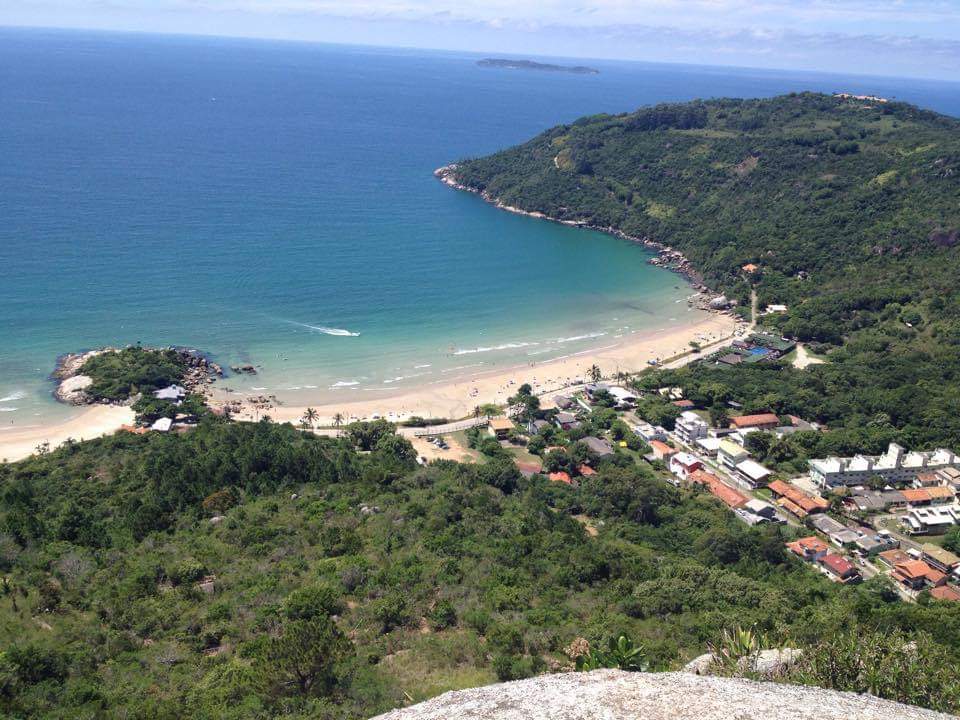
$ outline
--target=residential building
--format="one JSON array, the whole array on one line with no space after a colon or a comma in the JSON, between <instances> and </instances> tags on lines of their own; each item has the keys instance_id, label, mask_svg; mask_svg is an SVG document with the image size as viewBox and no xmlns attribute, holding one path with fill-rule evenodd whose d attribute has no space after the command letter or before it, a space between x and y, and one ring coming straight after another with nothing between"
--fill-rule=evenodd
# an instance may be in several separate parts
<instances>
[{"instance_id":1,"label":"residential building","mask_svg":"<svg viewBox=\"0 0 960 720\"><path fill-rule=\"evenodd\" d=\"M953 503L955 499L955 495L954 491L951 487L941 486L930 486L932 487L910 488L902 490L901 493L910 507L920 507L932 505L943 505Z\"/></svg>"},{"instance_id":2,"label":"residential building","mask_svg":"<svg viewBox=\"0 0 960 720\"><path fill-rule=\"evenodd\" d=\"M754 488L765 486L772 475L772 472L759 463L751 459L746 459L736 465L736 473Z\"/></svg>"},{"instance_id":3,"label":"residential building","mask_svg":"<svg viewBox=\"0 0 960 720\"><path fill-rule=\"evenodd\" d=\"M677 420L675 426L675 433L685 443L691 445L695 443L698 439L707 437L708 425L699 415L692 411L683 411Z\"/></svg>"},{"instance_id":4,"label":"residential building","mask_svg":"<svg viewBox=\"0 0 960 720\"><path fill-rule=\"evenodd\" d=\"M730 470L734 470L737 464L749 458L749 453L743 447L728 439L722 439L718 447L717 458L720 464Z\"/></svg>"},{"instance_id":5,"label":"residential building","mask_svg":"<svg viewBox=\"0 0 960 720\"><path fill-rule=\"evenodd\" d=\"M162 432L167 432L171 429L173 422L172 418L163 417L156 420L151 426L151 430Z\"/></svg>"},{"instance_id":6,"label":"residential building","mask_svg":"<svg viewBox=\"0 0 960 720\"><path fill-rule=\"evenodd\" d=\"M905 515L900 518L901 525L912 535L935 534L941 534L954 525L960 520L960 514L955 507L933 507L929 508L913 508Z\"/></svg>"},{"instance_id":7,"label":"residential building","mask_svg":"<svg viewBox=\"0 0 960 720\"><path fill-rule=\"evenodd\" d=\"M859 582L863 579L856 568L849 560L842 556L836 554L828 553L819 559L819 564L826 570L828 575L837 582L845 584L851 584Z\"/></svg>"},{"instance_id":8,"label":"residential building","mask_svg":"<svg viewBox=\"0 0 960 720\"><path fill-rule=\"evenodd\" d=\"M490 434L499 440L507 439L514 429L513 421L506 417L494 417L489 419L488 429Z\"/></svg>"},{"instance_id":9,"label":"residential building","mask_svg":"<svg viewBox=\"0 0 960 720\"><path fill-rule=\"evenodd\" d=\"M786 543L786 547L797 556L808 561L815 561L825 556L829 551L829 547L826 542L815 536L809 536L795 541Z\"/></svg>"},{"instance_id":10,"label":"residential building","mask_svg":"<svg viewBox=\"0 0 960 720\"><path fill-rule=\"evenodd\" d=\"M909 590L919 591L929 587L935 587L945 584L946 580L945 574L931 567L925 562L921 560L912 560L895 565L891 577Z\"/></svg>"},{"instance_id":11,"label":"residential building","mask_svg":"<svg viewBox=\"0 0 960 720\"><path fill-rule=\"evenodd\" d=\"M758 499L750 499L741 507L735 510L738 517L751 526L764 523L777 522L783 522L777 515L776 509L770 504Z\"/></svg>"},{"instance_id":12,"label":"residential building","mask_svg":"<svg viewBox=\"0 0 960 720\"><path fill-rule=\"evenodd\" d=\"M936 472L926 471L917 474L912 483L912 487L917 488L928 488L943 485L944 483Z\"/></svg>"},{"instance_id":13,"label":"residential building","mask_svg":"<svg viewBox=\"0 0 960 720\"><path fill-rule=\"evenodd\" d=\"M907 503L906 499L900 491L888 491L856 490L851 496L844 498L843 503L848 509L863 512L873 513L885 511L890 508L905 508Z\"/></svg>"},{"instance_id":14,"label":"residential building","mask_svg":"<svg viewBox=\"0 0 960 720\"><path fill-rule=\"evenodd\" d=\"M738 430L742 430L746 428L753 428L761 430L768 430L776 428L780 424L778 416L772 413L760 413L762 414L747 415L730 418L730 427Z\"/></svg>"},{"instance_id":15,"label":"residential building","mask_svg":"<svg viewBox=\"0 0 960 720\"><path fill-rule=\"evenodd\" d=\"M829 516L823 513L811 515L807 518L806 522L815 529L826 535L846 529L846 526Z\"/></svg>"},{"instance_id":16,"label":"residential building","mask_svg":"<svg viewBox=\"0 0 960 720\"><path fill-rule=\"evenodd\" d=\"M906 452L903 447L891 442L886 453L876 456L857 455L851 458L830 457L822 459L809 460L810 478L822 487L833 487L865 484L872 479L879 477L883 482L891 484L902 484L912 482L919 473L949 468L960 468L960 458L950 450L944 449L922 452Z\"/></svg>"},{"instance_id":17,"label":"residential building","mask_svg":"<svg viewBox=\"0 0 960 720\"><path fill-rule=\"evenodd\" d=\"M567 396L561 395L556 395L553 399L557 407L563 410L567 410L575 406L575 401L571 398Z\"/></svg>"},{"instance_id":18,"label":"residential building","mask_svg":"<svg viewBox=\"0 0 960 720\"><path fill-rule=\"evenodd\" d=\"M863 534L858 539L855 544L858 551L862 554L868 556L878 555L884 552L895 549L899 546L899 540L888 534Z\"/></svg>"},{"instance_id":19,"label":"residential building","mask_svg":"<svg viewBox=\"0 0 960 720\"><path fill-rule=\"evenodd\" d=\"M548 475L549 480L555 482L560 482L569 485L573 485L573 481L569 474L563 471L553 472Z\"/></svg>"},{"instance_id":20,"label":"residential building","mask_svg":"<svg viewBox=\"0 0 960 720\"><path fill-rule=\"evenodd\" d=\"M687 399L680 399L672 402L672 404L682 410L687 411L691 410L695 408L695 404L691 401Z\"/></svg>"},{"instance_id":21,"label":"residential building","mask_svg":"<svg viewBox=\"0 0 960 720\"><path fill-rule=\"evenodd\" d=\"M663 428L659 426L653 426L647 423L641 423L633 428L634 432L642 439L648 443L654 440L666 441L668 437L667 431Z\"/></svg>"},{"instance_id":22,"label":"residential building","mask_svg":"<svg viewBox=\"0 0 960 720\"><path fill-rule=\"evenodd\" d=\"M540 433L550 425L548 421L541 419L529 421L527 425L527 430L530 435L535 435Z\"/></svg>"},{"instance_id":23,"label":"residential building","mask_svg":"<svg viewBox=\"0 0 960 720\"><path fill-rule=\"evenodd\" d=\"M892 569L901 564L909 562L913 559L907 553L900 549L890 549L892 550L882 551L878 554L879 561L880 560Z\"/></svg>"},{"instance_id":24,"label":"residential building","mask_svg":"<svg viewBox=\"0 0 960 720\"><path fill-rule=\"evenodd\" d=\"M703 464L698 458L691 454L686 452L680 452L673 455L669 458L669 468L672 473L682 480L685 480L691 473L703 468Z\"/></svg>"},{"instance_id":25,"label":"residential building","mask_svg":"<svg viewBox=\"0 0 960 720\"><path fill-rule=\"evenodd\" d=\"M768 484L768 488L779 504L793 514L802 519L811 514L825 512L829 507L829 502L823 498L812 496L794 485L778 480L774 480Z\"/></svg>"},{"instance_id":26,"label":"residential building","mask_svg":"<svg viewBox=\"0 0 960 720\"><path fill-rule=\"evenodd\" d=\"M626 409L634 407L638 398L635 394L620 386L611 386L606 389L613 396L617 403L617 407L620 409Z\"/></svg>"},{"instance_id":27,"label":"residential building","mask_svg":"<svg viewBox=\"0 0 960 720\"><path fill-rule=\"evenodd\" d=\"M922 559L935 569L947 574L952 573L960 564L960 557L953 553L939 546L930 543L926 543L921 546Z\"/></svg>"},{"instance_id":28,"label":"residential building","mask_svg":"<svg viewBox=\"0 0 960 720\"><path fill-rule=\"evenodd\" d=\"M704 454L710 457L716 457L721 440L715 437L701 437L694 443L697 449Z\"/></svg>"},{"instance_id":29,"label":"residential building","mask_svg":"<svg viewBox=\"0 0 960 720\"><path fill-rule=\"evenodd\" d=\"M178 401L183 399L186 395L186 390L182 387L178 385L173 385L154 391L154 397L161 400Z\"/></svg>"},{"instance_id":30,"label":"residential building","mask_svg":"<svg viewBox=\"0 0 960 720\"><path fill-rule=\"evenodd\" d=\"M580 423L577 419L576 416L568 412L559 412L555 418L555 422L560 429L565 430L573 429L579 427Z\"/></svg>"},{"instance_id":31,"label":"residential building","mask_svg":"<svg viewBox=\"0 0 960 720\"><path fill-rule=\"evenodd\" d=\"M732 509L740 508L748 502L748 498L736 490L728 486L717 476L711 473L701 469L693 472L688 475L688 481L693 483L705 485L710 492L722 502Z\"/></svg>"},{"instance_id":32,"label":"residential building","mask_svg":"<svg viewBox=\"0 0 960 720\"><path fill-rule=\"evenodd\" d=\"M930 589L930 596L936 600L940 600L956 602L960 601L960 591L949 585L943 585Z\"/></svg>"},{"instance_id":33,"label":"residential building","mask_svg":"<svg viewBox=\"0 0 960 720\"><path fill-rule=\"evenodd\" d=\"M580 441L586 445L592 453L598 455L601 459L612 456L614 452L612 445L607 440L592 436L589 436L584 438Z\"/></svg>"},{"instance_id":34,"label":"residential building","mask_svg":"<svg viewBox=\"0 0 960 720\"><path fill-rule=\"evenodd\" d=\"M837 546L843 548L853 547L860 538L862 536L857 532L848 528L829 534L830 541Z\"/></svg>"},{"instance_id":35,"label":"residential building","mask_svg":"<svg viewBox=\"0 0 960 720\"><path fill-rule=\"evenodd\" d=\"M954 467L945 467L936 471L937 476L939 477L944 485L953 488L955 491L960 490L960 468Z\"/></svg>"},{"instance_id":36,"label":"residential building","mask_svg":"<svg viewBox=\"0 0 960 720\"><path fill-rule=\"evenodd\" d=\"M654 459L663 460L668 460L670 457L678 452L676 449L659 440L654 440L649 443L651 449L651 453Z\"/></svg>"}]
</instances>

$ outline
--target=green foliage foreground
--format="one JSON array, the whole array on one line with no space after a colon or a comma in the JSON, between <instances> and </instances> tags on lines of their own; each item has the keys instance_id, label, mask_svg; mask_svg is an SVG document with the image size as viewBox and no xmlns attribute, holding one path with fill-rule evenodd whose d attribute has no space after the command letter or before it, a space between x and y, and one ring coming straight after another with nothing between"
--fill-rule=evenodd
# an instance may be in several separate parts
<instances>
[{"instance_id":1,"label":"green foliage foreground","mask_svg":"<svg viewBox=\"0 0 960 720\"><path fill-rule=\"evenodd\" d=\"M847 633L928 633L942 667L911 666L911 673L939 673L909 697L932 705L922 687L952 687L960 646L960 613L954 604L903 605L882 582L842 589L784 555L780 528L748 529L708 495L676 490L644 466L606 466L576 489L520 476L508 460L467 466L443 461L418 469L408 443L384 423L348 426L342 439L322 438L270 423L232 424L209 417L188 435L123 435L77 444L0 469L0 715L17 718L361 718L453 689L573 666L567 649L584 637L596 650L588 664L665 669L698 655L727 628L743 624L790 644L814 647ZM835 673L837 687L872 681ZM576 518L586 515L600 533L592 538ZM821 655L812 655L810 673L818 670Z\"/></svg>"}]
</instances>

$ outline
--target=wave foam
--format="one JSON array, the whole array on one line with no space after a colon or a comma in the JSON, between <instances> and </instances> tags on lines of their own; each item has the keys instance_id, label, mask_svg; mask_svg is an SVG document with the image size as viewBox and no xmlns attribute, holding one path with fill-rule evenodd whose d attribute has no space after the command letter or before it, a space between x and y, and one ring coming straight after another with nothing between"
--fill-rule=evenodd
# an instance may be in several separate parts
<instances>
[{"instance_id":1,"label":"wave foam","mask_svg":"<svg viewBox=\"0 0 960 720\"><path fill-rule=\"evenodd\" d=\"M11 394L4 397L0 397L0 402L10 402L26 398L26 393L22 391L16 391Z\"/></svg>"},{"instance_id":2,"label":"wave foam","mask_svg":"<svg viewBox=\"0 0 960 720\"><path fill-rule=\"evenodd\" d=\"M0 412L13 412L18 410L18 408L16 407L0 407Z\"/></svg>"},{"instance_id":3,"label":"wave foam","mask_svg":"<svg viewBox=\"0 0 960 720\"><path fill-rule=\"evenodd\" d=\"M564 343L577 341L601 337L608 334L605 332L595 332L586 334L556 339L555 342L560 343Z\"/></svg>"},{"instance_id":4,"label":"wave foam","mask_svg":"<svg viewBox=\"0 0 960 720\"><path fill-rule=\"evenodd\" d=\"M359 384L359 381L339 381L328 387L330 389L334 389L355 386Z\"/></svg>"},{"instance_id":5,"label":"wave foam","mask_svg":"<svg viewBox=\"0 0 960 720\"><path fill-rule=\"evenodd\" d=\"M459 349L452 354L456 356L510 349L516 349L538 345L540 343L534 342L521 342L519 343L505 343L500 345L487 347L480 347L469 349Z\"/></svg>"}]
</instances>

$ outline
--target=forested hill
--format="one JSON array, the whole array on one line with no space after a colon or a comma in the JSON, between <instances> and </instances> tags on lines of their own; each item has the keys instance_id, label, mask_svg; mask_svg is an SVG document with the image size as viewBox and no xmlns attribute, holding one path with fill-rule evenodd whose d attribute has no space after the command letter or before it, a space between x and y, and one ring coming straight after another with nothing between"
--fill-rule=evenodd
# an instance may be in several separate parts
<instances>
[{"instance_id":1,"label":"forested hill","mask_svg":"<svg viewBox=\"0 0 960 720\"><path fill-rule=\"evenodd\" d=\"M751 261L764 267L761 285L783 302L818 295L828 285L857 278L864 294L875 292L878 284L892 284L910 292L942 282L952 290L955 253L960 214L960 121L900 103L850 100L815 94L798 94L766 100L717 100L645 108L629 114L592 116L554 128L517 147L487 157L459 163L456 179L507 204L560 219L584 222L663 242L683 251L714 285L748 294L739 269ZM906 257L936 271L912 277L896 270ZM811 283L792 280L801 270L810 274Z\"/></svg>"},{"instance_id":2,"label":"forested hill","mask_svg":"<svg viewBox=\"0 0 960 720\"><path fill-rule=\"evenodd\" d=\"M684 252L711 285L746 304L751 282L758 288L760 304L787 303L790 312L772 321L785 333L830 354L831 363L802 374L756 367L713 376L703 367L672 377L695 390L707 380L723 382L726 392L750 406L802 413L840 428L872 425L880 431L840 444L837 449L875 449L891 438L921 445L958 442L960 423L940 410L960 400L960 301L957 290L960 260L960 121L901 103L851 99L815 94L796 94L763 100L724 99L644 108L630 114L592 116L550 130L520 146L456 165L455 180L507 205L659 241ZM751 262L761 269L748 277L740 268Z\"/></svg>"}]
</instances>

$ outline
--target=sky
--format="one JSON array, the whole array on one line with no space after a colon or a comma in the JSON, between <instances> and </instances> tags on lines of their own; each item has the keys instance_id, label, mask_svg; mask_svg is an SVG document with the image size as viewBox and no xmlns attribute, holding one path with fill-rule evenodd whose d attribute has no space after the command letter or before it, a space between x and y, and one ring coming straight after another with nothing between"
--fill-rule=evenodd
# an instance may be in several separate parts
<instances>
[{"instance_id":1,"label":"sky","mask_svg":"<svg viewBox=\"0 0 960 720\"><path fill-rule=\"evenodd\" d=\"M255 37L498 53L518 57L548 56L692 63L960 80L960 0L312 0L0 0L0 25L16 25Z\"/></svg>"}]
</instances>

